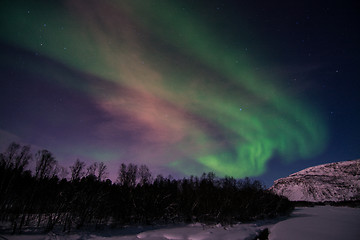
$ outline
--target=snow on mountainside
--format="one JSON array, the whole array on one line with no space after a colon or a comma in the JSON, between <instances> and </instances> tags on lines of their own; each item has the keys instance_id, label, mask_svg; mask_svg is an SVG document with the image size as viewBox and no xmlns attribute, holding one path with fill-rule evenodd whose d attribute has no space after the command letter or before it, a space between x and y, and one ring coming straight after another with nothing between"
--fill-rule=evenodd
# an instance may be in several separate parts
<instances>
[{"instance_id":1,"label":"snow on mountainside","mask_svg":"<svg viewBox=\"0 0 360 240\"><path fill-rule=\"evenodd\" d=\"M270 190L276 193L276 194L284 196L288 198L292 201L306 201L313 202L336 201L360 200L360 159L356 160L340 162L325 164L307 168L291 175L287 177L276 180Z\"/></svg>"}]
</instances>

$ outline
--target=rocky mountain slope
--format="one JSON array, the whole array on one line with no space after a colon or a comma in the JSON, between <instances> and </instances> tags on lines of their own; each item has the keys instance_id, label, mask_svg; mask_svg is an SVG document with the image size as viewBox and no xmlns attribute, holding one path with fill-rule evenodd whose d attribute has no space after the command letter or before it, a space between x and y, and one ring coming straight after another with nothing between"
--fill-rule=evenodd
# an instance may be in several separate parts
<instances>
[{"instance_id":1,"label":"rocky mountain slope","mask_svg":"<svg viewBox=\"0 0 360 240\"><path fill-rule=\"evenodd\" d=\"M276 193L276 194L285 196L292 201L306 201L313 202L336 201L360 200L360 159L357 160L347 161L325 164L307 168L291 175L287 177L276 180L270 190Z\"/></svg>"}]
</instances>

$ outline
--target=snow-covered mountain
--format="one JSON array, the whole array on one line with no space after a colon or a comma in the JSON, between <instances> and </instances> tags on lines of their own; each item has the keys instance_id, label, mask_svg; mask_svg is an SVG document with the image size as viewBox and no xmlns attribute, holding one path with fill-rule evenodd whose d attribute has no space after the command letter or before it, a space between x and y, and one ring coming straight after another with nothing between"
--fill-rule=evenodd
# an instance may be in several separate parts
<instances>
[{"instance_id":1,"label":"snow-covered mountain","mask_svg":"<svg viewBox=\"0 0 360 240\"><path fill-rule=\"evenodd\" d=\"M270 190L279 195L285 196L292 201L306 201L313 202L336 201L360 200L360 159L357 160L347 161L325 164L307 168L291 175L287 177L276 180Z\"/></svg>"}]
</instances>

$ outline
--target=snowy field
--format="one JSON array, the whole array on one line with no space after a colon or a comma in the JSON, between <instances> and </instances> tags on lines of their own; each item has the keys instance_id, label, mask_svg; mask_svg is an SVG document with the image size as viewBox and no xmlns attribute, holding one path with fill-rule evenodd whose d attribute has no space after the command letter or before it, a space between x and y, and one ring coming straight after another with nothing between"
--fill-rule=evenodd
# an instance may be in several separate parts
<instances>
[{"instance_id":1,"label":"snowy field","mask_svg":"<svg viewBox=\"0 0 360 240\"><path fill-rule=\"evenodd\" d=\"M106 231L91 233L81 232L68 235L58 235L53 233L45 234L39 234L29 233L21 235L6 235L0 234L0 239L19 240L56 240L78 240L93 239L116 240L137 240L139 239L154 240L249 240L254 239L261 230L267 228L270 230L269 240L295 240L300 239L333 240L337 239L356 240L360 240L360 209L343 207L320 206L312 208L297 208L289 218L284 219L273 222L260 222L252 224L238 224L230 227L223 227L219 225L211 226L205 226L198 224L170 226L157 229L143 228L139 227L135 228L128 228L120 230Z\"/></svg>"},{"instance_id":2,"label":"snowy field","mask_svg":"<svg viewBox=\"0 0 360 240\"><path fill-rule=\"evenodd\" d=\"M312 239L321 240L360 240L360 209L358 208L339 207L323 206L324 207L304 208L299 208L294 211L292 217L284 221L278 223L270 227L270 231L269 240L283 240L287 239L296 240Z\"/></svg>"}]
</instances>

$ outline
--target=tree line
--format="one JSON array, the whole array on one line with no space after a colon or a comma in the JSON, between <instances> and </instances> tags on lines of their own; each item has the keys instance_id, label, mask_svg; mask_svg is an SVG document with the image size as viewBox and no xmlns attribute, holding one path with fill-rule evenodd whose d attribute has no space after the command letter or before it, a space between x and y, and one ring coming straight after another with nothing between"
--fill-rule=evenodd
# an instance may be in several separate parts
<instances>
[{"instance_id":1,"label":"tree line","mask_svg":"<svg viewBox=\"0 0 360 240\"><path fill-rule=\"evenodd\" d=\"M22 146L17 143L11 143L7 149L0 156L0 221L11 223L12 233L19 233L26 227L35 227L46 231L50 231L56 228L66 232L88 226L100 228L106 226L115 227L133 224L159 224L181 222L193 222L229 224L279 216L292 212L293 206L288 199L276 195L266 190L264 186L258 181L252 181L247 178L243 179L235 179L231 177L219 178L213 173L204 173L200 177L192 176L188 178L176 179L160 175L154 176L146 165L120 164L117 181L113 182L107 178L107 167L103 162L87 165L78 159L69 168L69 178L66 178L68 170L60 166L51 152L47 150L40 150L33 156L30 150L30 146ZM34 173L27 169L29 162L35 160L36 165Z\"/></svg>"}]
</instances>

